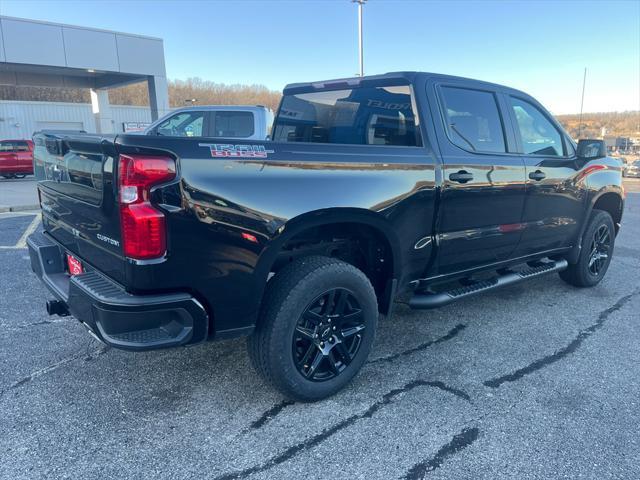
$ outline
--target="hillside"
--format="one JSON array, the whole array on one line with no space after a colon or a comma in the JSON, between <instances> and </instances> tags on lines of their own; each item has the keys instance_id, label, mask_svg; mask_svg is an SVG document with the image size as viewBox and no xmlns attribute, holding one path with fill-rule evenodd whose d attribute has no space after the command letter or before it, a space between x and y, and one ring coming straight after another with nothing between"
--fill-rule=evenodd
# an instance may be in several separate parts
<instances>
[{"instance_id":1,"label":"hillside","mask_svg":"<svg viewBox=\"0 0 640 480\"><path fill-rule=\"evenodd\" d=\"M602 128L606 128L606 135L628 137L630 136L635 137L640 136L640 111L627 111L623 112L610 112L588 113L583 114L582 123L582 130L579 135L580 114L564 115L559 115L556 117L573 138L599 138L602 134Z\"/></svg>"}]
</instances>

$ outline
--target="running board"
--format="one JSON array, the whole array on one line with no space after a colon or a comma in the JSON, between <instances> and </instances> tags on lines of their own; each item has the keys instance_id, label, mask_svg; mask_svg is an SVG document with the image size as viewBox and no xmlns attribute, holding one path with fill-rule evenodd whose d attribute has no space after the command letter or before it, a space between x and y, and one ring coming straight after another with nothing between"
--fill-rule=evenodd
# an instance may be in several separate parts
<instances>
[{"instance_id":1,"label":"running board","mask_svg":"<svg viewBox=\"0 0 640 480\"><path fill-rule=\"evenodd\" d=\"M536 266L526 268L518 272L509 271L490 279L476 282L469 285L438 293L428 292L423 292L415 293L408 303L411 309L429 309L443 306L463 298L500 287L513 284L527 279L546 274L563 270L567 268L568 264L567 260L562 260L546 262Z\"/></svg>"}]
</instances>

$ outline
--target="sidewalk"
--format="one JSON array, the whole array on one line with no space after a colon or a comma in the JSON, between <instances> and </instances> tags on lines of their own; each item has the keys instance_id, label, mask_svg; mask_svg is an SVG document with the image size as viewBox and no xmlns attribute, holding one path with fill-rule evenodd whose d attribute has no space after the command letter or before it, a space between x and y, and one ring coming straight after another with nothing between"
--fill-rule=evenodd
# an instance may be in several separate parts
<instances>
[{"instance_id":1,"label":"sidewalk","mask_svg":"<svg viewBox=\"0 0 640 480\"><path fill-rule=\"evenodd\" d=\"M0 179L0 213L5 212L12 211L31 210L39 208L35 177L28 177L24 179Z\"/></svg>"}]
</instances>

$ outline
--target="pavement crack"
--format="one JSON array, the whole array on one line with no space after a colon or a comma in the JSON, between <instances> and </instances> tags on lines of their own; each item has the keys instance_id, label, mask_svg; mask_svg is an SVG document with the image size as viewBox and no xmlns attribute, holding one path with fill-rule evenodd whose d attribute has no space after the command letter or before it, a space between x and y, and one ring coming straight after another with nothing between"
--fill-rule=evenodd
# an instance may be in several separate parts
<instances>
[{"instance_id":1,"label":"pavement crack","mask_svg":"<svg viewBox=\"0 0 640 480\"><path fill-rule=\"evenodd\" d=\"M37 378L54 371L66 365L75 360L83 358L88 361L92 360L105 353L109 348L105 346L101 346L100 348L91 352L87 352L88 348L86 347L52 364L37 370L26 376L14 382L10 385L0 391L0 398L11 390L19 387Z\"/></svg>"},{"instance_id":2,"label":"pavement crack","mask_svg":"<svg viewBox=\"0 0 640 480\"><path fill-rule=\"evenodd\" d=\"M295 404L295 402L288 400L283 400L269 409L264 412L258 419L251 423L250 429L258 429L262 427L280 413L287 407Z\"/></svg>"},{"instance_id":3,"label":"pavement crack","mask_svg":"<svg viewBox=\"0 0 640 480\"><path fill-rule=\"evenodd\" d=\"M471 402L470 396L465 392L461 390L454 387L449 386L440 381L427 381L426 384L435 388L437 388L452 394L469 402Z\"/></svg>"},{"instance_id":4,"label":"pavement crack","mask_svg":"<svg viewBox=\"0 0 640 480\"><path fill-rule=\"evenodd\" d=\"M383 395L382 399L377 401L371 405L363 412L352 415L334 425L307 439L286 449L282 452L272 457L262 464L215 477L214 480L230 480L242 478L257 473L263 472L283 463L295 457L301 453L309 450L315 447L342 430L352 425L359 420L373 417L376 413L389 404L398 396L413 390L418 387L432 387L440 389L458 396L454 391L460 392L469 397L465 393L446 386L441 382L421 380L419 379L408 383L399 388L391 390Z\"/></svg>"},{"instance_id":5,"label":"pavement crack","mask_svg":"<svg viewBox=\"0 0 640 480\"><path fill-rule=\"evenodd\" d=\"M415 347L393 354L373 359L367 362L369 364L384 362L389 362L401 357L409 355L425 349L434 345L448 341L452 339L465 329L466 325L462 324L458 324L450 330L447 334L434 340L423 343Z\"/></svg>"},{"instance_id":6,"label":"pavement crack","mask_svg":"<svg viewBox=\"0 0 640 480\"><path fill-rule=\"evenodd\" d=\"M546 367L562 359L575 352L587 338L603 327L610 315L619 310L634 296L640 293L640 289L637 289L631 293L622 297L610 307L600 312L597 320L593 325L581 330L575 338L567 345L551 354L536 360L528 365L511 373L500 376L483 382L485 386L493 388L498 388L504 383L516 381L527 375Z\"/></svg>"},{"instance_id":7,"label":"pavement crack","mask_svg":"<svg viewBox=\"0 0 640 480\"><path fill-rule=\"evenodd\" d=\"M69 356L62 359L61 360L36 371L10 385L5 391L16 388L29 382L41 376L56 370L65 365L69 363L82 357L85 351L81 351Z\"/></svg>"},{"instance_id":8,"label":"pavement crack","mask_svg":"<svg viewBox=\"0 0 640 480\"><path fill-rule=\"evenodd\" d=\"M416 480L424 478L428 473L433 471L440 467L446 459L456 454L476 441L479 435L479 429L475 427L471 428L466 428L452 438L451 441L441 447L432 458L416 464L412 466L403 478L406 480Z\"/></svg>"},{"instance_id":9,"label":"pavement crack","mask_svg":"<svg viewBox=\"0 0 640 480\"><path fill-rule=\"evenodd\" d=\"M36 326L57 324L62 323L64 323L69 321L74 317L64 317L60 319L48 320L44 320L27 324L21 325L16 326L15 328L20 329L24 329Z\"/></svg>"}]
</instances>

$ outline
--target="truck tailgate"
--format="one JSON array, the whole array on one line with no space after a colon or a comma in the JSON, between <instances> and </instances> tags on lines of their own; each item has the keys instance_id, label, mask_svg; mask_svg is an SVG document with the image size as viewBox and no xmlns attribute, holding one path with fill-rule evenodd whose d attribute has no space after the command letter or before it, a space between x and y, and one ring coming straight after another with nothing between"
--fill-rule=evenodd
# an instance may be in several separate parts
<instances>
[{"instance_id":1,"label":"truck tailgate","mask_svg":"<svg viewBox=\"0 0 640 480\"><path fill-rule=\"evenodd\" d=\"M124 283L125 263L121 245L120 221L114 182L114 168L118 157L112 140L104 137L88 135L78 136L65 136L41 131L34 136L35 146L34 153L36 168L35 174L37 179L45 231L64 248L86 264L94 267L117 281Z\"/></svg>"}]
</instances>

